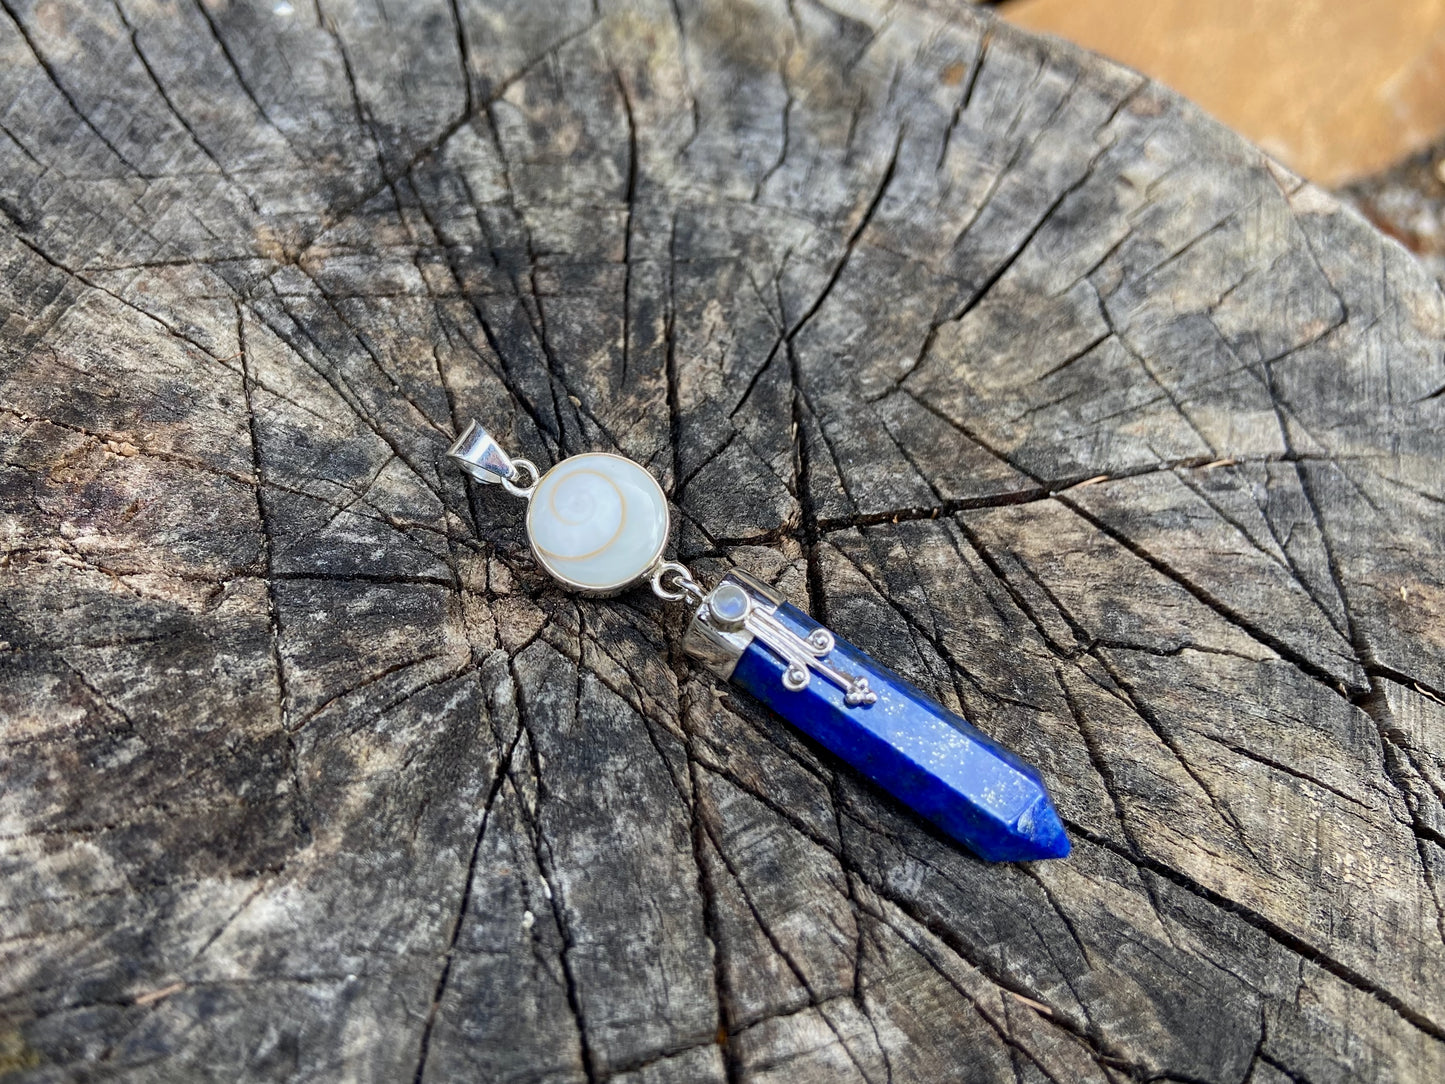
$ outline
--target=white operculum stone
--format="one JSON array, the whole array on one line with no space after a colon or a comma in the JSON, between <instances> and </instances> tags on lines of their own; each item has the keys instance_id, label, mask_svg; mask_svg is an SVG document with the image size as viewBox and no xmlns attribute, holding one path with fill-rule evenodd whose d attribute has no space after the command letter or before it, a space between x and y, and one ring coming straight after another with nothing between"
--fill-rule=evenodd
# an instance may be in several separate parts
<instances>
[{"instance_id":1,"label":"white operculum stone","mask_svg":"<svg viewBox=\"0 0 1445 1084\"><path fill-rule=\"evenodd\" d=\"M595 592L618 590L639 580L663 553L669 527L667 500L653 477L642 466L622 457L604 453L587 453L563 460L548 471L537 484L528 507L527 530L534 554L547 571L572 587Z\"/></svg>"}]
</instances>

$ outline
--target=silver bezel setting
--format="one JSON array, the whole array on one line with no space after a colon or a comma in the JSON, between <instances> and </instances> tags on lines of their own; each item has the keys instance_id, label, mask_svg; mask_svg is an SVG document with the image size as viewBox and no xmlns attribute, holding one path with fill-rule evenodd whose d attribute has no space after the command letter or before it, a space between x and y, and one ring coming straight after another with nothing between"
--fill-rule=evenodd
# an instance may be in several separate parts
<instances>
[{"instance_id":1,"label":"silver bezel setting","mask_svg":"<svg viewBox=\"0 0 1445 1084\"><path fill-rule=\"evenodd\" d=\"M537 564L566 589L588 597L604 598L614 596L648 579L661 561L670 539L672 525L670 505L660 485L649 470L627 457L607 452L588 452L563 459L552 465L526 492L528 507L523 521L529 547ZM656 493L664 518L664 528L658 545L638 574L615 584L604 586L585 585L555 570L539 551L533 539L531 520L532 511L531 498L551 474L572 460L585 456L611 458L638 468L647 479Z\"/></svg>"}]
</instances>

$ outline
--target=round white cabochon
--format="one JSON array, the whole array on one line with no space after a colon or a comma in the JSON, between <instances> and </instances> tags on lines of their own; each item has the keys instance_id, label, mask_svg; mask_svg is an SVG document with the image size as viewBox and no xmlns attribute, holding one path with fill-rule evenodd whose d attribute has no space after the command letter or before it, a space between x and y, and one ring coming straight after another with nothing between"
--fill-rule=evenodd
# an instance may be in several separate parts
<instances>
[{"instance_id":1,"label":"round white cabochon","mask_svg":"<svg viewBox=\"0 0 1445 1084\"><path fill-rule=\"evenodd\" d=\"M654 478L638 464L619 456L603 453L587 453L563 460L550 469L537 483L527 510L527 531L534 554L548 572L576 589L599 592L621 589L638 580L660 557L669 531L669 514L666 499Z\"/></svg>"}]
</instances>

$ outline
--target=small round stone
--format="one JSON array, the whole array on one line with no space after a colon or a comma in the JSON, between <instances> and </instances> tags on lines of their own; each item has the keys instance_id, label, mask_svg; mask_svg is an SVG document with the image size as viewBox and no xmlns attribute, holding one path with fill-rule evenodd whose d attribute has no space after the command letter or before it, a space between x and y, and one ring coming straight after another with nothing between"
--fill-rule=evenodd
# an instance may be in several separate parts
<instances>
[{"instance_id":1,"label":"small round stone","mask_svg":"<svg viewBox=\"0 0 1445 1084\"><path fill-rule=\"evenodd\" d=\"M708 598L708 607L718 626L730 631L739 628L745 621L751 605L749 597L744 589L733 583L725 582L716 588Z\"/></svg>"},{"instance_id":2,"label":"small round stone","mask_svg":"<svg viewBox=\"0 0 1445 1084\"><path fill-rule=\"evenodd\" d=\"M535 557L548 572L568 586L588 593L611 593L639 581L661 555L667 539L670 519L665 497L653 476L633 461L607 453L587 453L565 459L550 469L537 483L528 506L527 532Z\"/></svg>"}]
</instances>

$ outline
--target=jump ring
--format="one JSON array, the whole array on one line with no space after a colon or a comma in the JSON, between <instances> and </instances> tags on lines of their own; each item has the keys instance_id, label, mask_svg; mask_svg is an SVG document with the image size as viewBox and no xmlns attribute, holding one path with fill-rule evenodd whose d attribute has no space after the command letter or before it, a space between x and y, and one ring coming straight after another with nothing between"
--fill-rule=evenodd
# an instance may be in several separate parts
<instances>
[{"instance_id":1,"label":"jump ring","mask_svg":"<svg viewBox=\"0 0 1445 1084\"><path fill-rule=\"evenodd\" d=\"M674 561L663 561L656 566L651 577L651 588L658 597L666 601L677 601L686 597L695 602L700 602L704 596L702 590L686 566ZM677 588L672 588L665 586L664 579L669 576L675 576L677 580Z\"/></svg>"},{"instance_id":2,"label":"jump ring","mask_svg":"<svg viewBox=\"0 0 1445 1084\"><path fill-rule=\"evenodd\" d=\"M511 480L504 477L500 478L501 485L510 493L525 500L530 500L533 494L541 473L534 463L524 458L512 459L512 464L517 469L519 477L522 470L526 470L530 474L531 480L526 486L520 486Z\"/></svg>"}]
</instances>

